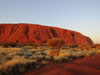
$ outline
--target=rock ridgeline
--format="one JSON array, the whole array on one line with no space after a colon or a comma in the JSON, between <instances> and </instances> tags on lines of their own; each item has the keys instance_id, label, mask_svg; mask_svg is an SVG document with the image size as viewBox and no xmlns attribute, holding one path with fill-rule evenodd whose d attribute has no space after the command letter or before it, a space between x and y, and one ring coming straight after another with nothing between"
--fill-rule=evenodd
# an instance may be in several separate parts
<instances>
[{"instance_id":1,"label":"rock ridgeline","mask_svg":"<svg viewBox=\"0 0 100 75\"><path fill-rule=\"evenodd\" d=\"M85 36L78 32L70 30L60 28L47 26L44 26L36 24L0 24L0 43L2 43L10 41L20 43L46 43L49 39L54 38L59 38L63 39L66 44L68 43L73 44L82 44L86 43L93 44L93 42L90 38Z\"/></svg>"}]
</instances>

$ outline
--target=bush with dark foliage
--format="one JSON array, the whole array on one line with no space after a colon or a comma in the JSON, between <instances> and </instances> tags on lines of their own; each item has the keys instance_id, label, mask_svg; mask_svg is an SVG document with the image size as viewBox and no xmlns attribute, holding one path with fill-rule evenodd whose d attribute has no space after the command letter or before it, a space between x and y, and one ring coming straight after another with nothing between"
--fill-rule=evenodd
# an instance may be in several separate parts
<instances>
[{"instance_id":1,"label":"bush with dark foliage","mask_svg":"<svg viewBox=\"0 0 100 75\"><path fill-rule=\"evenodd\" d=\"M3 48L7 48L8 47L8 43L3 43L2 46Z\"/></svg>"},{"instance_id":2,"label":"bush with dark foliage","mask_svg":"<svg viewBox=\"0 0 100 75\"><path fill-rule=\"evenodd\" d=\"M17 44L13 42L12 41L9 45L9 46L14 47L16 47Z\"/></svg>"}]
</instances>

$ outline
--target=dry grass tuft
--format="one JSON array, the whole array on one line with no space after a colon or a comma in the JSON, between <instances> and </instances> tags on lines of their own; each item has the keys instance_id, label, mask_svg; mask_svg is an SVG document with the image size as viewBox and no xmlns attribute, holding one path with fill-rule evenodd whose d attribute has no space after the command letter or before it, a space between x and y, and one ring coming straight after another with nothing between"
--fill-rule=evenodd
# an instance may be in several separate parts
<instances>
[{"instance_id":1,"label":"dry grass tuft","mask_svg":"<svg viewBox=\"0 0 100 75\"><path fill-rule=\"evenodd\" d=\"M50 51L50 55L54 56L58 56L59 54L59 50L55 49L56 50L52 50Z\"/></svg>"},{"instance_id":2,"label":"dry grass tuft","mask_svg":"<svg viewBox=\"0 0 100 75\"><path fill-rule=\"evenodd\" d=\"M85 54L84 56L85 58L89 58L89 54Z\"/></svg>"},{"instance_id":3,"label":"dry grass tuft","mask_svg":"<svg viewBox=\"0 0 100 75\"><path fill-rule=\"evenodd\" d=\"M6 62L0 65L0 74L3 75L14 75L16 73L21 73L25 71L26 69L32 67L30 66L34 66L37 61L35 60L28 60L23 57L21 57L17 56L19 57L14 57L13 59Z\"/></svg>"},{"instance_id":4,"label":"dry grass tuft","mask_svg":"<svg viewBox=\"0 0 100 75\"><path fill-rule=\"evenodd\" d=\"M44 65L45 65L49 62L48 61L44 61L42 60L41 64Z\"/></svg>"},{"instance_id":5,"label":"dry grass tuft","mask_svg":"<svg viewBox=\"0 0 100 75\"><path fill-rule=\"evenodd\" d=\"M60 53L59 56L70 56L70 53Z\"/></svg>"},{"instance_id":6,"label":"dry grass tuft","mask_svg":"<svg viewBox=\"0 0 100 75\"><path fill-rule=\"evenodd\" d=\"M100 44L95 44L91 46L93 47L91 48L97 48L97 50L100 50Z\"/></svg>"},{"instance_id":7,"label":"dry grass tuft","mask_svg":"<svg viewBox=\"0 0 100 75\"><path fill-rule=\"evenodd\" d=\"M79 49L87 50L91 49L91 46L84 46Z\"/></svg>"},{"instance_id":8,"label":"dry grass tuft","mask_svg":"<svg viewBox=\"0 0 100 75\"><path fill-rule=\"evenodd\" d=\"M78 47L83 50L88 50L92 48L92 46L87 43L83 44L80 44Z\"/></svg>"}]
</instances>

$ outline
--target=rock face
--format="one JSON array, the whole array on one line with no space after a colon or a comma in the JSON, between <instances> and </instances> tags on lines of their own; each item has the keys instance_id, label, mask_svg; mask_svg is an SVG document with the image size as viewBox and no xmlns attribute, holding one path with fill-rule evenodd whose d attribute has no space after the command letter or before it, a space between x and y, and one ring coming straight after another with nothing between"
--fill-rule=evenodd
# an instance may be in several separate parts
<instances>
[{"instance_id":1,"label":"rock face","mask_svg":"<svg viewBox=\"0 0 100 75\"><path fill-rule=\"evenodd\" d=\"M90 38L85 36L78 32L65 29L63 29L55 27L44 26L36 24L0 24L0 43L2 43L10 41L20 43L46 43L49 39L54 38L62 38L67 45L67 43L74 44L81 44L88 43L93 44L93 42Z\"/></svg>"}]
</instances>

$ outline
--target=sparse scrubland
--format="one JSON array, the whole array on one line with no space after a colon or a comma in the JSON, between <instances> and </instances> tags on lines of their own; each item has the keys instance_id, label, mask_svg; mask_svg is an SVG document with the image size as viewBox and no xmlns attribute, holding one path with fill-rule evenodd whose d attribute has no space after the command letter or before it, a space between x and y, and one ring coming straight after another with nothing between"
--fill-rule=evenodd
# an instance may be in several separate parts
<instances>
[{"instance_id":1,"label":"sparse scrubland","mask_svg":"<svg viewBox=\"0 0 100 75\"><path fill-rule=\"evenodd\" d=\"M29 44L25 43L27 44L22 44L10 42L4 43L0 46L0 75L13 75L22 73L31 68L35 68L35 69L45 65L48 64L48 60L51 60L55 62L53 63L62 63L70 61L77 59L84 58L88 58L92 56L93 55L100 53L100 44L78 44L80 45L75 44L71 45L73 44L64 44L63 40L59 38L52 38L54 39L50 39L47 43L46 45L46 43L40 44ZM39 61L41 64L40 66L38 63Z\"/></svg>"}]
</instances>

